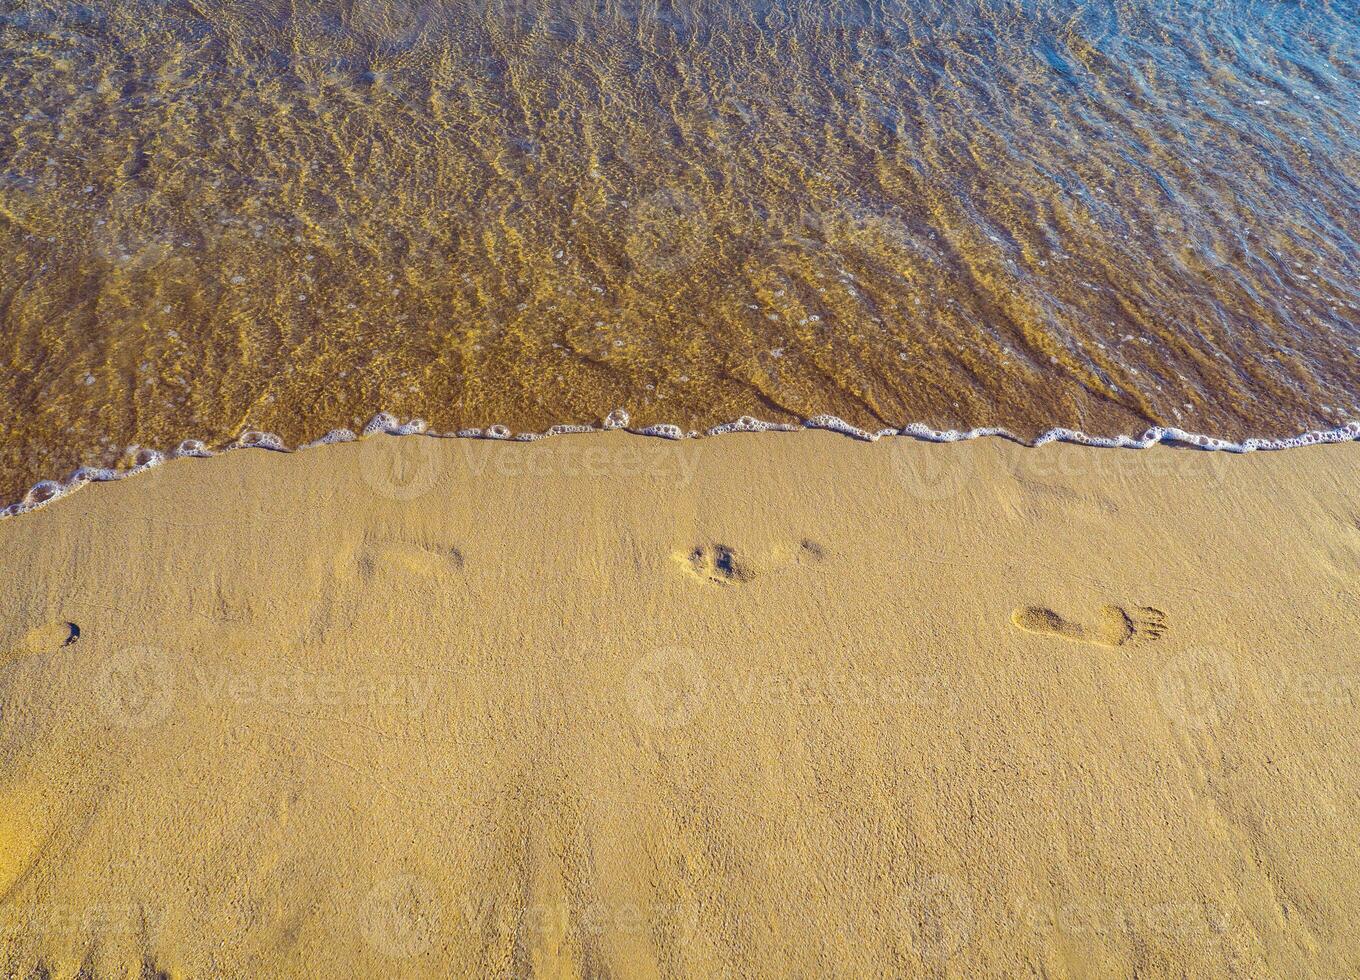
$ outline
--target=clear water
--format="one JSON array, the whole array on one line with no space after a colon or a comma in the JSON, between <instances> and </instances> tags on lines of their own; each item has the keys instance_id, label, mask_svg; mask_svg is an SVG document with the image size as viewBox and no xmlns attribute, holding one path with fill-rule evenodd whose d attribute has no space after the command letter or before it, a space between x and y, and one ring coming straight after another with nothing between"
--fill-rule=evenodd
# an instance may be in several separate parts
<instances>
[{"instance_id":1,"label":"clear water","mask_svg":"<svg viewBox=\"0 0 1360 980\"><path fill-rule=\"evenodd\" d=\"M298 442L386 409L448 429L499 422L520 430L595 419L623 406L638 425L671 421L690 429L748 414L782 421L830 411L860 425L1007 426L1023 434L1062 424L1106 435L1163 423L1226 436L1283 435L1360 416L1360 4L1353 2L1073 2L706 0L697 3L134 0L95 4L0 1L0 483L7 496L82 463L114 464L131 444L166 448L189 436L219 442L256 427Z\"/></svg>"}]
</instances>

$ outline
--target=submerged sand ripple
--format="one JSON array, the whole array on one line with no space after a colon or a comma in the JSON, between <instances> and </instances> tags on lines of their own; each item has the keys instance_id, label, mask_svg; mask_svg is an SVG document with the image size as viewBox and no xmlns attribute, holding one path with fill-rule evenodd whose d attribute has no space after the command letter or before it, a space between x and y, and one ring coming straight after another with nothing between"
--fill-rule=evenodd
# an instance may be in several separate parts
<instances>
[{"instance_id":1,"label":"submerged sand ripple","mask_svg":"<svg viewBox=\"0 0 1360 980\"><path fill-rule=\"evenodd\" d=\"M1164 423L1230 437L1283 435L1356 417L1360 78L1355 4L886 2L712 1L657 7L613 0L250 2L59 4L42 1L0 8L0 499L81 464L113 465L130 445L168 447L189 434L219 444L250 427L279 433L292 445L336 425L358 426L378 404L446 430L501 422L519 431L594 419L621 404L638 420L702 428L746 414L794 421L828 411L865 427L1006 425L1029 436L1057 424L1109 435Z\"/></svg>"}]
</instances>

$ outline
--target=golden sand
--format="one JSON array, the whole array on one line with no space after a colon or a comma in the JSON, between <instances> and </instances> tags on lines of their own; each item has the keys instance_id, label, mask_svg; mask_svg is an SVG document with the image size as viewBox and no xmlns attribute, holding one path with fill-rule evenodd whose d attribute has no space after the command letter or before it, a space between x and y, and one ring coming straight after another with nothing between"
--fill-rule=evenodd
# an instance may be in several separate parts
<instances>
[{"instance_id":1,"label":"golden sand","mask_svg":"<svg viewBox=\"0 0 1360 980\"><path fill-rule=\"evenodd\" d=\"M1139 453L984 441L948 446L799 432L669 443L612 432L524 445L387 436L289 455L256 451L172 464L0 524L0 972L5 976L614 976L1344 976L1360 970L1357 705L1360 556L1352 444L1239 457L1159 448Z\"/></svg>"}]
</instances>

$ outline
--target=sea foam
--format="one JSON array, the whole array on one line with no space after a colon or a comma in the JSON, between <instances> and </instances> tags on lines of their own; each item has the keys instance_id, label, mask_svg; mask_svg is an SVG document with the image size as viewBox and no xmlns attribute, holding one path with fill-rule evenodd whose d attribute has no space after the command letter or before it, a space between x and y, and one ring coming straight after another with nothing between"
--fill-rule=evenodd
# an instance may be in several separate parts
<instances>
[{"instance_id":1,"label":"sea foam","mask_svg":"<svg viewBox=\"0 0 1360 980\"><path fill-rule=\"evenodd\" d=\"M1121 434L1113 437L1095 436L1071 428L1052 428L1030 442L1001 427L937 430L917 421L903 427L865 430L833 415L814 415L800 424L770 422L747 416L697 432L666 423L632 429L627 411L617 408L597 425L561 423L541 432L516 433L501 424L443 432L430 431L425 421L417 417L404 422L388 412L377 412L358 435L348 429L336 429L292 449L277 434L249 429L229 443L214 450L201 440L187 439L168 452L131 446L125 468L79 466L65 481L43 480L34 485L22 499L0 510L0 519L13 517L44 506L92 482L118 481L151 469L170 459L213 457L232 450L251 449L292 452L379 435L482 439L527 442L563 435L619 430L671 440L711 437L732 433L783 432L820 429L835 432L863 441L875 442L884 437L897 436L938 443L963 442L985 437L1002 438L1034 449L1056 441L1098 448L1147 449L1160 444L1178 444L1210 451L1250 453L1360 440L1360 420L1333 429L1312 430L1287 438L1248 438L1238 441L1191 432L1175 427L1151 427L1138 437Z\"/></svg>"}]
</instances>

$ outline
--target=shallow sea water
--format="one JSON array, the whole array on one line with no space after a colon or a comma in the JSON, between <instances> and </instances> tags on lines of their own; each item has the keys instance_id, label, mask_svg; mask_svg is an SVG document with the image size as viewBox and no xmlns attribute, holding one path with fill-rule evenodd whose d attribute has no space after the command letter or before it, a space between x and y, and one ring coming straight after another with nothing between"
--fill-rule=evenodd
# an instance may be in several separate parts
<instances>
[{"instance_id":1,"label":"shallow sea water","mask_svg":"<svg viewBox=\"0 0 1360 980\"><path fill-rule=\"evenodd\" d=\"M638 426L668 421L696 429L745 414L786 421L829 411L866 427L1005 425L1026 436L1057 424L1106 435L1163 424L1230 437L1286 435L1360 416L1360 4L1353 2L1158 2L707 0L693 3L427 0L130 0L91 4L0 1L0 497L83 464L116 464L133 444L167 449L188 436L221 443L252 427L299 442L384 409L446 429L502 423L519 430L595 420L622 406Z\"/></svg>"}]
</instances>

